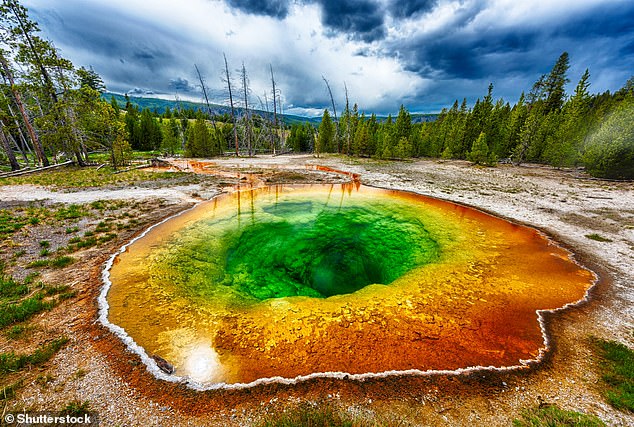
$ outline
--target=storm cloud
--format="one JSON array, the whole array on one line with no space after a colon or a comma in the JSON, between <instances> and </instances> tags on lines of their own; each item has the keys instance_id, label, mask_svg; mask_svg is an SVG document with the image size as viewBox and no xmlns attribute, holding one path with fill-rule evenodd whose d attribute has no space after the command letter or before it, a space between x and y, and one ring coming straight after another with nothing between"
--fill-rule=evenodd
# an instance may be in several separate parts
<instances>
[{"instance_id":1,"label":"storm cloud","mask_svg":"<svg viewBox=\"0 0 634 427\"><path fill-rule=\"evenodd\" d=\"M263 15L280 18L284 18L288 15L289 9L289 0L226 0L229 6L246 13L257 15Z\"/></svg>"},{"instance_id":2,"label":"storm cloud","mask_svg":"<svg viewBox=\"0 0 634 427\"><path fill-rule=\"evenodd\" d=\"M370 0L322 0L321 3L323 12L322 19L324 26L354 38L359 38L365 41L372 41L381 39L385 36L386 30L384 26L384 12L382 7L378 2Z\"/></svg>"},{"instance_id":3,"label":"storm cloud","mask_svg":"<svg viewBox=\"0 0 634 427\"><path fill-rule=\"evenodd\" d=\"M25 4L48 38L76 65L92 66L102 77L110 90L121 93L158 94L164 97L182 96L199 101L201 97L193 64L198 64L214 101L223 102L226 95L221 78L223 52L227 55L232 74L244 62L249 74L254 106L270 94L270 65L282 92L285 111L316 115L330 104L322 75L330 81L338 106L343 104L343 86L345 81L352 102L357 102L362 110L384 114L397 111L402 102L412 111L435 112L464 97L471 104L486 93L489 82L494 83L494 96L513 102L543 74L548 72L563 50L570 53L570 92L585 69L590 68L592 91L618 90L634 71L634 2L619 0L535 0L520 2L512 0L192 0L176 5L170 0L89 2L78 0L26 0Z\"/></svg>"},{"instance_id":4,"label":"storm cloud","mask_svg":"<svg viewBox=\"0 0 634 427\"><path fill-rule=\"evenodd\" d=\"M437 0L390 0L388 9L390 14L394 17L400 19L405 18L409 18L415 15L419 15L430 11L437 5Z\"/></svg>"}]
</instances>

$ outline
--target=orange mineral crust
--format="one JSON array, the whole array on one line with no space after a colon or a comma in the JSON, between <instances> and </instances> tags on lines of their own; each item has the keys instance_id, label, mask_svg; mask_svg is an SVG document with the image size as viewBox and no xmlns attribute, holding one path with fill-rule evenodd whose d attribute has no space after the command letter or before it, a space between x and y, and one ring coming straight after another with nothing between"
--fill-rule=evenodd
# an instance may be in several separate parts
<instances>
[{"instance_id":1,"label":"orange mineral crust","mask_svg":"<svg viewBox=\"0 0 634 427\"><path fill-rule=\"evenodd\" d=\"M453 370L478 366L508 367L538 358L545 345L537 310L552 310L580 300L595 281L595 275L572 260L569 253L536 231L467 207L419 195L362 186L358 184L265 187L220 196L156 226L117 255L109 272L108 321L118 326L149 355L158 355L175 366L175 373L202 387L329 373L365 374L398 371Z\"/></svg>"}]
</instances>

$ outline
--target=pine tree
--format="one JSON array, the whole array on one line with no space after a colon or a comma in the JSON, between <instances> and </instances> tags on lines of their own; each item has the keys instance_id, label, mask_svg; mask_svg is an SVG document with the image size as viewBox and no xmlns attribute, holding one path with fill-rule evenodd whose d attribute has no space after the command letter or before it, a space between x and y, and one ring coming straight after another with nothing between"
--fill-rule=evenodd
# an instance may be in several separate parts
<instances>
[{"instance_id":1,"label":"pine tree","mask_svg":"<svg viewBox=\"0 0 634 427\"><path fill-rule=\"evenodd\" d=\"M178 149L181 143L180 131L180 127L176 118L172 117L167 121L164 122L162 126L162 133L163 135L161 148L170 155L174 155Z\"/></svg>"},{"instance_id":2,"label":"pine tree","mask_svg":"<svg viewBox=\"0 0 634 427\"><path fill-rule=\"evenodd\" d=\"M494 155L490 152L488 147L486 134L482 131L474 143L471 150L467 156L468 160L475 164L484 165L493 165L496 160Z\"/></svg>"},{"instance_id":3,"label":"pine tree","mask_svg":"<svg viewBox=\"0 0 634 427\"><path fill-rule=\"evenodd\" d=\"M115 95L112 95L110 100L110 104L115 112L115 113L118 118L120 115L120 107L117 101L114 96Z\"/></svg>"},{"instance_id":4,"label":"pine tree","mask_svg":"<svg viewBox=\"0 0 634 427\"><path fill-rule=\"evenodd\" d=\"M106 92L106 87L102 79L94 70L92 66L88 69L82 67L76 71L80 82L80 87L88 87L101 93Z\"/></svg>"},{"instance_id":5,"label":"pine tree","mask_svg":"<svg viewBox=\"0 0 634 427\"><path fill-rule=\"evenodd\" d=\"M501 158L508 158L516 149L520 140L520 136L527 114L527 107L525 103L525 94L522 92L518 101L512 109L506 123L506 130L504 143L500 148L498 155Z\"/></svg>"},{"instance_id":6,"label":"pine tree","mask_svg":"<svg viewBox=\"0 0 634 427\"><path fill-rule=\"evenodd\" d=\"M189 126L187 133L187 138L185 148L185 155L189 157L199 157L201 158L212 157L219 154L220 150L219 149L217 136L211 132L205 119L200 115L195 121L193 125ZM228 126L223 126L228 128Z\"/></svg>"},{"instance_id":7,"label":"pine tree","mask_svg":"<svg viewBox=\"0 0 634 427\"><path fill-rule=\"evenodd\" d=\"M369 123L366 122L363 114L357 126L356 131L354 137L353 147L353 151L354 155L359 156L368 156L371 154L370 150L370 146Z\"/></svg>"},{"instance_id":8,"label":"pine tree","mask_svg":"<svg viewBox=\"0 0 634 427\"><path fill-rule=\"evenodd\" d=\"M410 114L403 105L401 105L399 111L397 118L395 122L394 135L394 140L399 140L402 138L409 139L411 131L412 123Z\"/></svg>"},{"instance_id":9,"label":"pine tree","mask_svg":"<svg viewBox=\"0 0 634 427\"><path fill-rule=\"evenodd\" d=\"M565 103L561 113L561 117L552 139L545 149L544 156L544 160L548 163L556 167L567 166L573 166L579 159L581 148L585 135L587 135L589 130L587 116L590 98L588 92L590 74L588 70L586 69L576 87L574 95L569 101Z\"/></svg>"},{"instance_id":10,"label":"pine tree","mask_svg":"<svg viewBox=\"0 0 634 427\"><path fill-rule=\"evenodd\" d=\"M330 115L327 109L325 109L322 118L322 120L319 127L318 134L316 150L315 150L317 154L324 152L336 152L334 137L335 130L332 122L330 118Z\"/></svg>"},{"instance_id":11,"label":"pine tree","mask_svg":"<svg viewBox=\"0 0 634 427\"><path fill-rule=\"evenodd\" d=\"M144 151L149 151L159 149L161 146L162 138L162 134L160 126L154 115L148 108L141 111L139 126L140 149Z\"/></svg>"},{"instance_id":12,"label":"pine tree","mask_svg":"<svg viewBox=\"0 0 634 427\"><path fill-rule=\"evenodd\" d=\"M559 111L563 105L565 98L565 86L568 81L567 74L569 67L569 56L567 52L563 52L547 77L544 81L544 91L546 96L544 113L548 114L553 111Z\"/></svg>"}]
</instances>

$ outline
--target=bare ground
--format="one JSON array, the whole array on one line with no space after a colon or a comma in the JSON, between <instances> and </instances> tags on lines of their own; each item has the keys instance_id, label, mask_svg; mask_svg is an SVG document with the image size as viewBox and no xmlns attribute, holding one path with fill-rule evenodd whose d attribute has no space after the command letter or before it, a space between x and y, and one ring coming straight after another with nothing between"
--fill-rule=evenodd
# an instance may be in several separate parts
<instances>
[{"instance_id":1,"label":"bare ground","mask_svg":"<svg viewBox=\"0 0 634 427\"><path fill-rule=\"evenodd\" d=\"M200 200L212 197L222 188L198 184L177 187L108 189L62 192L31 186L0 186L0 207L13 206L36 200L52 203L85 203L96 200L119 199L137 202L120 208L139 220L110 243L80 252L81 261L61 270L44 271L43 280L53 284L70 284L80 295L34 320L35 335L14 350L14 343L0 337L0 351L16 350L24 353L33 348L32 343L60 333L71 340L43 370L30 374L14 400L6 403L5 411L23 408L34 410L58 409L73 400L86 401L100 414L103 425L253 425L264 413L281 410L300 401L331 402L367 419L393 420L403 425L474 425L509 426L524 408L534 407L543 402L559 404L560 408L595 414L612 426L634 425L634 415L612 409L601 396L602 386L590 342L590 336L616 340L634 347L634 185L590 179L576 171L537 167L474 168L465 162L418 161L414 162L380 162L337 157L283 156L213 161L226 176L239 172L237 183L321 182L344 179L331 173L314 171L310 164L358 174L364 184L416 192L462 203L541 229L574 252L578 260L598 273L601 279L591 293L589 302L549 317L548 327L554 346L544 362L526 371L507 373L485 372L459 376L403 377L361 382L321 379L290 386L270 385L237 392L194 392L182 386L168 385L153 378L121 342L96 322L96 302L103 262L116 248L149 225ZM42 237L61 232L57 230L31 226L13 244L22 248L34 247ZM611 241L602 243L585 236L595 233ZM19 263L12 272L19 276Z\"/></svg>"}]
</instances>

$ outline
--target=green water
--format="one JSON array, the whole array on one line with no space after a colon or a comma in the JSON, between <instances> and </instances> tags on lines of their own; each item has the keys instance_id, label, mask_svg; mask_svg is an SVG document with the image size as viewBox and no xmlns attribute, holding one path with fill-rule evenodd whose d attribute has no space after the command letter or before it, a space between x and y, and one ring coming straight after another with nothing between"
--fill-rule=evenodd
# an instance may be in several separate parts
<instances>
[{"instance_id":1,"label":"green water","mask_svg":"<svg viewBox=\"0 0 634 427\"><path fill-rule=\"evenodd\" d=\"M352 293L371 284L389 284L411 269L435 261L439 255L439 246L407 204L403 202L384 203L371 200L350 198L332 207L327 201L288 196L281 200L259 200L246 212L242 209L226 217L215 217L200 221L184 230L159 264L168 265L173 283L188 295L206 298L225 298L229 294L242 301L298 296L321 298Z\"/></svg>"}]
</instances>

